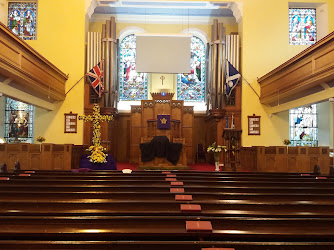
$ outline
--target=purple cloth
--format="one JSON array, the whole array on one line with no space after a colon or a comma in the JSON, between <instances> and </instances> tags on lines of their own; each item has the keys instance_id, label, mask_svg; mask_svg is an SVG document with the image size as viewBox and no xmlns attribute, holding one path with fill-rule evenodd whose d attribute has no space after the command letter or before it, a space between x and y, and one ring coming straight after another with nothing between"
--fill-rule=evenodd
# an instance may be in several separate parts
<instances>
[{"instance_id":1,"label":"purple cloth","mask_svg":"<svg viewBox=\"0 0 334 250\"><path fill-rule=\"evenodd\" d=\"M157 115L157 128L160 129L170 129L171 126L170 121L170 115Z\"/></svg>"},{"instance_id":2,"label":"purple cloth","mask_svg":"<svg viewBox=\"0 0 334 250\"><path fill-rule=\"evenodd\" d=\"M88 154L85 154L81 156L80 163L80 168L87 168L93 170L117 170L116 162L112 156L113 155L108 154L107 158L107 163L94 163L90 162L88 158Z\"/></svg>"}]
</instances>

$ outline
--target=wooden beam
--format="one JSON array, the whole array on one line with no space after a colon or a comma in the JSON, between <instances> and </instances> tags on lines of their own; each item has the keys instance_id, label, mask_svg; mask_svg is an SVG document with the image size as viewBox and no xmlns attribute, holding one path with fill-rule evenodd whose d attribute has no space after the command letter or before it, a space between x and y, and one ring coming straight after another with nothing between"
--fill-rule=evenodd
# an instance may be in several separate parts
<instances>
[{"instance_id":1,"label":"wooden beam","mask_svg":"<svg viewBox=\"0 0 334 250\"><path fill-rule=\"evenodd\" d=\"M23 89L27 90L27 93L32 93L37 96L42 94L43 95L50 96L53 100L61 101L65 99L65 84L68 78L69 77L30 46L16 35L3 24L0 21L0 69L1 75L11 79Z\"/></svg>"},{"instance_id":2,"label":"wooden beam","mask_svg":"<svg viewBox=\"0 0 334 250\"><path fill-rule=\"evenodd\" d=\"M326 83L334 80L334 32L333 32L327 36L297 55L267 74L258 79L258 81L261 87L260 103L267 105L273 105L279 97L280 100L297 98L301 96L305 96L310 95L312 89L318 89L319 86L325 89L329 87Z\"/></svg>"},{"instance_id":3,"label":"wooden beam","mask_svg":"<svg viewBox=\"0 0 334 250\"><path fill-rule=\"evenodd\" d=\"M48 102L37 97L29 94L23 91L21 91L4 83L5 82L0 82L0 87L1 93L2 93L7 96L12 98L17 99L20 101L31 104L38 107L42 108L46 110L51 111L55 109L55 104Z\"/></svg>"},{"instance_id":4,"label":"wooden beam","mask_svg":"<svg viewBox=\"0 0 334 250\"><path fill-rule=\"evenodd\" d=\"M320 102L325 101L334 96L334 88L330 88L304 97L300 98L299 99L284 103L277 106L271 107L264 105L263 106L264 110L269 114L274 114L294 108Z\"/></svg>"}]
</instances>

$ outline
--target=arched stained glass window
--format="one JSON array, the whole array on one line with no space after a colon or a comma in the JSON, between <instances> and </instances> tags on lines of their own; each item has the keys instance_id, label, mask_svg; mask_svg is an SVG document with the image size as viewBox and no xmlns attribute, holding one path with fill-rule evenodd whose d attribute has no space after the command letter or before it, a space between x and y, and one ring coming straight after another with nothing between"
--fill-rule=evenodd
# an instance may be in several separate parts
<instances>
[{"instance_id":1,"label":"arched stained glass window","mask_svg":"<svg viewBox=\"0 0 334 250\"><path fill-rule=\"evenodd\" d=\"M14 33L20 37L25 40L36 40L36 26L37 6L37 2L8 2L8 26Z\"/></svg>"},{"instance_id":2,"label":"arched stained glass window","mask_svg":"<svg viewBox=\"0 0 334 250\"><path fill-rule=\"evenodd\" d=\"M191 69L191 74L178 74L177 79L177 100L205 102L205 78L206 80L205 70L206 52L205 45L202 40L197 37L193 36L191 40L191 59L190 63Z\"/></svg>"},{"instance_id":3,"label":"arched stained glass window","mask_svg":"<svg viewBox=\"0 0 334 250\"><path fill-rule=\"evenodd\" d=\"M120 80L119 89L119 101L138 100L148 99L148 73L136 73L136 65L135 61L136 57L136 38L134 34L132 34L127 36L121 41L120 46L120 51L119 82Z\"/></svg>"},{"instance_id":4,"label":"arched stained glass window","mask_svg":"<svg viewBox=\"0 0 334 250\"><path fill-rule=\"evenodd\" d=\"M311 45L315 43L317 38L316 21L316 9L310 8L312 9L300 8L289 8L289 36L290 44L295 45Z\"/></svg>"},{"instance_id":5,"label":"arched stained glass window","mask_svg":"<svg viewBox=\"0 0 334 250\"><path fill-rule=\"evenodd\" d=\"M8 143L18 142L18 141L22 142L31 143L33 142L33 132L34 110L34 106L8 98L6 98L5 119L5 138Z\"/></svg>"},{"instance_id":6,"label":"arched stained glass window","mask_svg":"<svg viewBox=\"0 0 334 250\"><path fill-rule=\"evenodd\" d=\"M318 112L318 108L317 104L312 104L312 105L301 107L294 109L289 110L290 122L290 140L292 146L318 146L318 125L317 120Z\"/></svg>"}]
</instances>

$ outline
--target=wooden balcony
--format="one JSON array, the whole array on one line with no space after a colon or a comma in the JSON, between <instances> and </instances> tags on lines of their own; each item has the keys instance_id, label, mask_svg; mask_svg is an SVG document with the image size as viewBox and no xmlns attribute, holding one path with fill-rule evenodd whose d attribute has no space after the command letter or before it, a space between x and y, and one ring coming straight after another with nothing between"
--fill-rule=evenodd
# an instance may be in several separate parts
<instances>
[{"instance_id":1,"label":"wooden balcony","mask_svg":"<svg viewBox=\"0 0 334 250\"><path fill-rule=\"evenodd\" d=\"M313 98L313 102L321 101L332 95L334 84L334 31L328 35L303 51L267 74L258 79L258 81L261 87L261 94L260 99L261 103L272 107L301 98L313 95L318 99ZM314 95L316 93L320 94L321 91L322 95ZM328 95L323 94L326 92Z\"/></svg>"},{"instance_id":2,"label":"wooden balcony","mask_svg":"<svg viewBox=\"0 0 334 250\"><path fill-rule=\"evenodd\" d=\"M20 38L11 32L4 24L0 22L0 63L1 85L0 92L4 92L5 87L14 88L20 91L44 100L51 103L64 100L65 98L65 83L68 78L65 74L40 54Z\"/></svg>"}]
</instances>

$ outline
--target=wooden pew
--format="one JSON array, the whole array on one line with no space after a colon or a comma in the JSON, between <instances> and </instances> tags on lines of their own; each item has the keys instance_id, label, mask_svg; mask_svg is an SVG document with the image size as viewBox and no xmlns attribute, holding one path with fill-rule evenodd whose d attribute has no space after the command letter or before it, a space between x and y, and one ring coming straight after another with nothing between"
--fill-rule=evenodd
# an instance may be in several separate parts
<instances>
[{"instance_id":1,"label":"wooden pew","mask_svg":"<svg viewBox=\"0 0 334 250\"><path fill-rule=\"evenodd\" d=\"M14 249L25 249L28 241L35 249L52 247L67 248L70 242L79 249L92 248L88 240L97 242L94 249L105 247L118 242L114 249L133 249L134 244L145 249L157 249L157 245L162 245L161 249L167 246L176 249L200 249L204 247L238 247L235 249L281 249L278 244L287 244L287 249L307 249L315 245L329 249L334 246L332 240L334 232L333 200L334 192L332 179L317 180L313 176L262 174L258 175L246 174L239 178L236 174L213 174L186 172L175 172L177 179L184 182L185 194L193 195L194 200L187 204L201 204L203 213L179 212L180 202L175 202L175 194L169 192L170 184L162 173L152 171L126 175L116 172L105 172L99 180L99 174L83 175L75 175L67 173L36 173L26 177L9 174L10 181L0 181L0 248L17 247ZM200 221L211 220L213 232L187 232L185 226L188 220Z\"/></svg>"},{"instance_id":2,"label":"wooden pew","mask_svg":"<svg viewBox=\"0 0 334 250\"><path fill-rule=\"evenodd\" d=\"M300 241L286 242L266 241L260 242L240 241L225 241L223 240L217 241L152 241L148 240L144 241L117 241L108 240L100 241L62 241L22 240L20 241L10 240L0 241L0 247L4 249L95 249L130 250L139 250L137 249L154 250L158 249L161 250L197 250L210 249L215 250L220 249L229 250L233 248L237 250L315 250L313 249L322 250L327 250L333 247L333 242L311 242L307 243Z\"/></svg>"},{"instance_id":3,"label":"wooden pew","mask_svg":"<svg viewBox=\"0 0 334 250\"><path fill-rule=\"evenodd\" d=\"M201 219L201 221L211 221L213 230L210 232L190 232L186 230L186 221L200 221L197 216L86 216L82 217L28 216L0 216L0 220L3 224L0 228L0 240L73 240L116 240L121 238L128 240L201 240L219 241L222 237L226 240L234 240L241 239L251 241L264 241L264 240L281 242L305 240L306 235L308 242L317 241L332 241L334 236L333 218L270 218L238 217L228 218L206 217Z\"/></svg>"}]
</instances>

